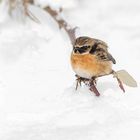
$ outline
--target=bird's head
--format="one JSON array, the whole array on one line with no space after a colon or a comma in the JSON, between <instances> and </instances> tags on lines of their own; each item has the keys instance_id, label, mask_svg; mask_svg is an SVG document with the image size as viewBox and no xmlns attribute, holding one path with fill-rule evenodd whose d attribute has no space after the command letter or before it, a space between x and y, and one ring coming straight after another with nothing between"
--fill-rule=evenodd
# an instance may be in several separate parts
<instances>
[{"instance_id":1,"label":"bird's head","mask_svg":"<svg viewBox=\"0 0 140 140\"><path fill-rule=\"evenodd\" d=\"M79 37L77 38L73 47L73 53L80 54L84 54L89 53L89 50L90 52L92 45L93 47L94 41L92 38L83 36L84 37Z\"/></svg>"},{"instance_id":2,"label":"bird's head","mask_svg":"<svg viewBox=\"0 0 140 140\"><path fill-rule=\"evenodd\" d=\"M104 42L100 40L84 36L81 37L79 37L77 38L73 47L73 53L78 54L86 54L92 51L92 52L98 50L96 49L100 50L98 49L107 50L107 44Z\"/></svg>"}]
</instances>

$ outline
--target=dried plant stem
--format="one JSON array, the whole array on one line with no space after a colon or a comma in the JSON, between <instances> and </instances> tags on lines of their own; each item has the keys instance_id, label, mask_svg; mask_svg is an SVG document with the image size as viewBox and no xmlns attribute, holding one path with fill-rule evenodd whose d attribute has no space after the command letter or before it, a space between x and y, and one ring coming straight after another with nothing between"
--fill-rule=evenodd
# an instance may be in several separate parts
<instances>
[{"instance_id":1,"label":"dried plant stem","mask_svg":"<svg viewBox=\"0 0 140 140\"><path fill-rule=\"evenodd\" d=\"M77 27L74 28L70 27L70 26L60 15L61 11L62 13L62 9L61 7L59 11L55 10L49 6L46 6L44 9L45 11L49 13L52 18L57 22L60 29L63 28L66 32L70 40L72 45L74 45L76 38L75 31ZM31 11L29 15L29 10L26 10L27 6L25 5L28 3L33 4L34 2L34 0L23 0L24 2L25 7L25 11L28 11L27 14L29 17L30 15L35 19L33 20L37 20L40 21L34 16L33 15L32 13L31 15Z\"/></svg>"},{"instance_id":2,"label":"dried plant stem","mask_svg":"<svg viewBox=\"0 0 140 140\"><path fill-rule=\"evenodd\" d=\"M56 22L57 22L60 29L63 28L65 30L69 37L72 45L74 45L76 37L75 33L76 27L75 28L71 28L67 22L60 16L60 12L63 10L61 9L58 11L54 10L49 6L45 7L44 10L48 12Z\"/></svg>"},{"instance_id":3,"label":"dried plant stem","mask_svg":"<svg viewBox=\"0 0 140 140\"><path fill-rule=\"evenodd\" d=\"M82 82L87 85L88 85L90 90L96 94L96 96L100 96L100 94L96 87L96 78L103 77L101 76L105 76L107 75L102 75L94 78L88 79L80 77L76 75L77 79L75 80L77 80L76 89L77 91L78 86L81 85ZM125 90L121 81L118 77L117 74L118 73L113 70L111 73L107 74L108 75L112 74L114 77L115 78L117 79L120 89L124 92L125 92Z\"/></svg>"},{"instance_id":4,"label":"dried plant stem","mask_svg":"<svg viewBox=\"0 0 140 140\"><path fill-rule=\"evenodd\" d=\"M39 18L37 18L32 14L33 13L29 11L28 6L29 2L30 4L34 4L34 0L22 0L23 2L24 9L25 15L26 15L32 20L38 23L39 23L41 22L37 19Z\"/></svg>"},{"instance_id":5,"label":"dried plant stem","mask_svg":"<svg viewBox=\"0 0 140 140\"><path fill-rule=\"evenodd\" d=\"M96 85L95 81L90 81L90 86L89 84L90 89L89 87L90 91L94 92L96 96L100 96L100 94L98 90L97 89L95 83Z\"/></svg>"}]
</instances>

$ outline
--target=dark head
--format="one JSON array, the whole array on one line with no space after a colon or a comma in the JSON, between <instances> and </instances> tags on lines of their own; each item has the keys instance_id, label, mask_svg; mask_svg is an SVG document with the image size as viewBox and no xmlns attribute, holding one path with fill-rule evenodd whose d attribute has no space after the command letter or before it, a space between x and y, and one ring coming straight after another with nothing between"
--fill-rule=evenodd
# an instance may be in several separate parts
<instances>
[{"instance_id":1,"label":"dark head","mask_svg":"<svg viewBox=\"0 0 140 140\"><path fill-rule=\"evenodd\" d=\"M94 44L94 40L92 38L83 36L84 37L79 37L77 38L73 47L73 52L78 54L82 54L89 53L89 52L91 49L91 48Z\"/></svg>"},{"instance_id":2,"label":"dark head","mask_svg":"<svg viewBox=\"0 0 140 140\"><path fill-rule=\"evenodd\" d=\"M101 49L105 50L106 52L107 48L107 44L104 42L100 40L92 38L85 36L81 37L78 37L75 42L73 49L73 52L77 54L85 54L91 52L89 51L93 51L100 48Z\"/></svg>"}]
</instances>

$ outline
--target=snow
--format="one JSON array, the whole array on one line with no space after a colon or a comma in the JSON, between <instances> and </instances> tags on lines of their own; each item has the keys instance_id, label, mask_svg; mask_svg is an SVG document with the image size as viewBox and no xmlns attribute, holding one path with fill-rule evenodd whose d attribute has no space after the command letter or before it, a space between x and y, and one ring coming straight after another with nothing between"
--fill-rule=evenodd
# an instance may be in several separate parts
<instances>
[{"instance_id":1,"label":"snow","mask_svg":"<svg viewBox=\"0 0 140 140\"><path fill-rule=\"evenodd\" d=\"M140 136L139 132L140 128L140 96L139 91L140 77L139 73L140 59L139 39L140 35L140 24L139 16L140 12L139 8L140 2L137 0L128 0L120 1L110 0L106 2L102 0L81 0L75 9L73 6L70 10L64 10L64 14L69 22L70 24L78 26L80 31L79 35L87 35L104 40L110 46L109 51L116 59L118 64L114 65L114 70L125 69L135 78L138 83L138 88L133 88L125 86L126 93L122 93L115 79L110 76L103 77L98 80L98 88L102 96L98 97L91 93L86 86L79 87L77 91L75 91L75 80L74 73L70 65L70 55L72 47L68 38L64 32L59 30L57 24L52 20L48 14L36 7L30 7L32 12L38 17L41 22L40 25L28 19L24 23L10 19L7 15L6 18L0 18L0 140L50 140L91 140L95 139L100 140L130 140L132 139L139 140ZM1 12L0 17L4 17Z\"/></svg>"},{"instance_id":2,"label":"snow","mask_svg":"<svg viewBox=\"0 0 140 140\"><path fill-rule=\"evenodd\" d=\"M65 0L34 0L35 5L40 5L38 6L45 7L47 5L48 5L56 9L61 8L59 7L63 8L68 9L76 7L76 6L78 2L75 0L69 0L71 1Z\"/></svg>"}]
</instances>

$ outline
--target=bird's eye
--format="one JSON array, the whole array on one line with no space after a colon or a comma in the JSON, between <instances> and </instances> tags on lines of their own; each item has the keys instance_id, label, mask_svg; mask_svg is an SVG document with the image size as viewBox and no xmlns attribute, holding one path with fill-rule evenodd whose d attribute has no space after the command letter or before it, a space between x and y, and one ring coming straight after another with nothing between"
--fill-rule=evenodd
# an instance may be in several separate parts
<instances>
[{"instance_id":1,"label":"bird's eye","mask_svg":"<svg viewBox=\"0 0 140 140\"><path fill-rule=\"evenodd\" d=\"M84 46L81 48L85 49L90 48L90 46Z\"/></svg>"},{"instance_id":2,"label":"bird's eye","mask_svg":"<svg viewBox=\"0 0 140 140\"><path fill-rule=\"evenodd\" d=\"M83 46L83 48L87 48L87 46Z\"/></svg>"}]
</instances>

